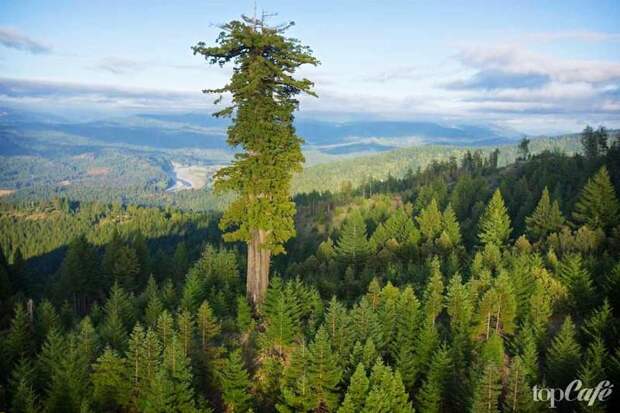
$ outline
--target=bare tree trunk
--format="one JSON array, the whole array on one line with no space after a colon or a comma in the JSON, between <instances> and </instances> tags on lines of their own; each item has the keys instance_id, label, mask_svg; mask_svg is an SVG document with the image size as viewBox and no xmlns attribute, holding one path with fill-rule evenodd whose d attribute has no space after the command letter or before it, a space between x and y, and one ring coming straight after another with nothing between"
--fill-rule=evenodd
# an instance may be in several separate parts
<instances>
[{"instance_id":1,"label":"bare tree trunk","mask_svg":"<svg viewBox=\"0 0 620 413\"><path fill-rule=\"evenodd\" d=\"M254 231L248 244L247 277L246 283L247 291L247 295L249 299L255 307L260 306L265 296L268 287L270 266L271 250L261 247L266 240L268 235L267 231L258 229Z\"/></svg>"}]
</instances>

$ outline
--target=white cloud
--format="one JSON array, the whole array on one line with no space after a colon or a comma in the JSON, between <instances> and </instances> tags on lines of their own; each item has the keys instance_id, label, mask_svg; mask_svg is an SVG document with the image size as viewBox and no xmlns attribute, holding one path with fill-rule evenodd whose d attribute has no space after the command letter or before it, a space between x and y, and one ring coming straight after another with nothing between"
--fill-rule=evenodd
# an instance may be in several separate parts
<instances>
[{"instance_id":1,"label":"white cloud","mask_svg":"<svg viewBox=\"0 0 620 413\"><path fill-rule=\"evenodd\" d=\"M31 38L19 32L15 29L7 27L0 27L0 43L5 47L29 52L33 54L41 54L50 53L52 49L50 46L42 42Z\"/></svg>"}]
</instances>

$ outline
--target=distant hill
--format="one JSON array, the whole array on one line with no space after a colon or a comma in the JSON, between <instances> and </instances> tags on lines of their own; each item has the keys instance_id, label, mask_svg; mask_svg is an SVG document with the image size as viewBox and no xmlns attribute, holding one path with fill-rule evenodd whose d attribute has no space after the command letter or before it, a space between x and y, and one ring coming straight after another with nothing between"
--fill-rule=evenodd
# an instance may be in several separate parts
<instances>
[{"instance_id":1,"label":"distant hill","mask_svg":"<svg viewBox=\"0 0 620 413\"><path fill-rule=\"evenodd\" d=\"M118 201L154 205L172 204L197 209L207 209L222 202L204 191L164 192L176 183L172 164L200 167L212 174L219 166L229 162L234 154L226 143L226 129L228 121L197 113L165 114L141 114L133 116L80 122L71 121L55 116L0 108L0 189L5 200L46 198L59 195L82 200ZM302 118L297 121L298 133L306 139L304 150L306 162L304 172L294 178L294 192L306 192L314 190L338 190L344 180L355 186L370 178L383 179L389 175L402 176L410 169L423 168L431 162L445 160L454 157L460 159L467 150L480 150L487 153L496 147L500 148L500 164L512 163L516 157L516 145L521 136L518 132L501 130L492 126L450 125L429 122L373 121L328 122ZM579 150L578 135L554 138L532 138L531 150L535 153L547 149L555 149L569 153Z\"/></svg>"}]
</instances>

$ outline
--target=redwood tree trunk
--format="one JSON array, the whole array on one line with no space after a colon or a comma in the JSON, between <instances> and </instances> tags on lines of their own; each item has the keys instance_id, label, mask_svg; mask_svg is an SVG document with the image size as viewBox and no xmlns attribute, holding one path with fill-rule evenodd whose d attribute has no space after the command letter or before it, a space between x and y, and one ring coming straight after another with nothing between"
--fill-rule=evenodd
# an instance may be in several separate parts
<instances>
[{"instance_id":1,"label":"redwood tree trunk","mask_svg":"<svg viewBox=\"0 0 620 413\"><path fill-rule=\"evenodd\" d=\"M264 299L268 287L271 251L265 248L261 248L261 246L267 238L267 232L263 230L255 230L248 244L247 275L246 285L247 289L247 295L249 299L255 307L259 306Z\"/></svg>"}]
</instances>

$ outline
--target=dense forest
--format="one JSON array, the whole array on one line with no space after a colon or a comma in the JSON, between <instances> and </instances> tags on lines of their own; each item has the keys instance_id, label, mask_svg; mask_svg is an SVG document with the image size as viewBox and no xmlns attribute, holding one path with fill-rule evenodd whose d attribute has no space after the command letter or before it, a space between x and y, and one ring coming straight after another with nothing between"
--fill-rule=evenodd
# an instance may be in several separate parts
<instances>
[{"instance_id":1,"label":"dense forest","mask_svg":"<svg viewBox=\"0 0 620 413\"><path fill-rule=\"evenodd\" d=\"M618 327L620 275L620 143L602 131L585 130L582 136L583 154L569 155L548 151L532 156L522 143L517 163L498 166L497 154L465 153L462 158L437 162L399 178L370 181L335 192L308 192L295 196L297 236L285 242L286 255L275 256L265 301L255 310L245 298L245 243L222 244L217 213L184 212L176 209L69 201L65 199L1 206L0 304L2 308L0 408L13 412L172 412L224 411L229 412L453 412L530 412L547 410L549 403L533 401L532 385L561 388L577 378L590 388L602 381L620 382L620 353ZM612 411L619 397L614 393L606 403L558 402L558 411Z\"/></svg>"}]
</instances>

